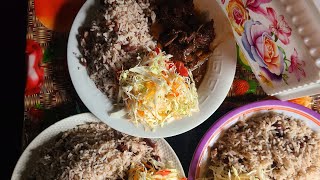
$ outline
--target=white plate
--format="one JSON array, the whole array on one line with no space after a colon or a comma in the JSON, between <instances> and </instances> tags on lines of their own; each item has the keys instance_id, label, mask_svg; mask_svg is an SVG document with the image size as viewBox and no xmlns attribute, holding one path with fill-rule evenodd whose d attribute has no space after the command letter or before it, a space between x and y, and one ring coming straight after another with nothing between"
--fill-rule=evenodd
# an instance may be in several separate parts
<instances>
[{"instance_id":1,"label":"white plate","mask_svg":"<svg viewBox=\"0 0 320 180\"><path fill-rule=\"evenodd\" d=\"M87 0L77 15L72 26L69 36L67 53L69 73L73 84L80 98L90 111L96 116L111 127L117 130L134 136L154 138L164 137L168 137L180 134L190 130L204 122L221 104L225 98L231 86L234 77L236 66L236 47L231 28L227 19L215 0L196 0L194 5L202 11L208 11L208 16L214 19L216 37L213 43L216 47L208 64L208 70L198 90L200 112L192 114L194 116L175 121L170 123L161 128L157 128L155 132L147 131L141 126L136 126L127 119L119 118L110 118L108 112L114 107L102 92L98 90L94 83L89 77L87 73L86 68L79 63L78 55L80 54L76 37L78 33L78 28L83 25L88 14L92 15L91 10L95 10L95 3L100 1Z\"/></svg>"},{"instance_id":2,"label":"white plate","mask_svg":"<svg viewBox=\"0 0 320 180\"><path fill-rule=\"evenodd\" d=\"M39 134L27 147L22 154L19 159L16 165L11 178L13 180L18 180L23 179L23 173L26 168L29 161L32 156L32 150L37 149L52 138L61 132L74 128L78 125L83 124L87 122L102 122L90 113L83 113L66 118L52 125ZM181 176L185 176L182 166L178 158L175 153L171 147L166 141L167 140L160 138L162 139L154 139L154 141L157 141L159 147L163 153L164 160L169 160L173 162L173 166L181 173Z\"/></svg>"}]
</instances>

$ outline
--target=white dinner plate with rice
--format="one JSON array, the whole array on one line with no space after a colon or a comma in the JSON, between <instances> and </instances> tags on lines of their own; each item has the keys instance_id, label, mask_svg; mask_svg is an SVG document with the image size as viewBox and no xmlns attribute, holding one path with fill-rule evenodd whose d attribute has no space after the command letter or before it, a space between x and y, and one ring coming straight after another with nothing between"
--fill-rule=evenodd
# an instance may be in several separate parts
<instances>
[{"instance_id":1,"label":"white dinner plate with rice","mask_svg":"<svg viewBox=\"0 0 320 180\"><path fill-rule=\"evenodd\" d=\"M198 90L199 107L200 111L192 114L193 116L170 122L162 127L158 127L155 131L146 131L142 125L135 125L127 119L123 118L111 118L109 112L113 109L113 105L106 95L98 89L93 81L88 75L86 68L78 61L81 54L79 50L79 45L77 40L78 30L89 16L93 15L92 10L96 10L95 5L96 0L87 0L77 15L72 26L69 36L67 54L69 71L71 79L76 91L83 102L90 111L109 126L121 132L131 135L139 137L157 138L174 136L183 133L192 129L199 125L211 116L219 107L227 95L232 83L235 74L236 66L236 47L231 28L227 19L216 1L212 0L195 0L194 2L196 9L200 9L201 12L207 12L210 18L214 19L214 27L216 36L212 44L215 48L212 55L209 60L207 71Z\"/></svg>"},{"instance_id":2,"label":"white dinner plate with rice","mask_svg":"<svg viewBox=\"0 0 320 180\"><path fill-rule=\"evenodd\" d=\"M253 162L259 164L263 164L267 167L278 168L276 172L264 171L274 173L274 179L295 179L302 174L293 174L296 172L300 172L300 170L309 175L317 168L316 172L320 173L320 164L317 159L320 157L320 115L312 110L297 104L275 100L267 100L251 103L236 109L228 113L222 117L213 124L202 138L195 151L189 169L188 179L193 180L211 177L213 176L213 171L209 169L209 165L218 172L215 168L217 161L211 162L211 158L220 157L221 161L227 164L231 162L235 164L239 162L240 164L244 163ZM221 155L225 152L220 152L216 150L217 146L215 146L220 138L226 138L219 143L220 148L233 148L224 153L232 153L231 157L236 158L241 157L242 159L228 161L230 157ZM260 158L259 153L266 153L264 161L254 161L255 158ZM262 115L270 112L275 113L280 118L273 120L274 115ZM285 157L289 163L279 163ZM249 144L241 147L241 142L248 142ZM241 119L245 121L244 126L240 126ZM318 179L313 177L303 178L301 179ZM244 160L246 157L245 153L251 157ZM291 175L297 177L281 177ZM313 165L307 164L313 160ZM287 144L283 151L283 144ZM279 164L287 167L278 167ZM243 136L245 140L240 140ZM271 178L268 173L264 173ZM238 127L233 126L237 123ZM308 147L308 150L302 149ZM278 148L276 151L273 147ZM285 152L281 155L280 152ZM298 121L291 121L294 119ZM250 138L251 135L255 137ZM287 151L289 155L286 155ZM228 157L228 160L224 159Z\"/></svg>"},{"instance_id":3,"label":"white dinner plate with rice","mask_svg":"<svg viewBox=\"0 0 320 180\"><path fill-rule=\"evenodd\" d=\"M42 146L46 142L50 140L61 132L71 129L79 125L84 124L88 122L102 122L90 113L83 113L66 118L52 125L39 134L27 147L22 154L19 159L14 169L11 179L16 180L25 179L24 174L25 169L29 167L26 166L30 163L30 159L33 157L32 151ZM172 162L172 166L179 171L181 176L185 177L185 175L181 164L178 158L173 150L169 144L164 139L160 138L161 139L153 139L156 141L158 146L162 153L164 159L163 160Z\"/></svg>"}]
</instances>

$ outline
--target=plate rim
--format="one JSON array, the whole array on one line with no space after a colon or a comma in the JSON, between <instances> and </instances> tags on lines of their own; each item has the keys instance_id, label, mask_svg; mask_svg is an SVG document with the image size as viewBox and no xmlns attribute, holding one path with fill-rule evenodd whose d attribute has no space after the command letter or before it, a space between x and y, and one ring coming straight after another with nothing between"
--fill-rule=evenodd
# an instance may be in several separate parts
<instances>
[{"instance_id":1,"label":"plate rim","mask_svg":"<svg viewBox=\"0 0 320 180\"><path fill-rule=\"evenodd\" d=\"M188 171L188 179L193 180L195 179L196 169L201 155L206 145L210 139L213 133L215 133L221 125L223 125L225 122L233 117L250 109L261 107L275 106L279 106L288 107L291 109L295 109L303 112L310 115L315 118L319 123L320 121L320 114L304 106L290 102L286 101L276 100L262 100L254 102L253 102L237 108L235 109L230 111L215 121L205 133L200 140L195 150L191 160L190 163Z\"/></svg>"},{"instance_id":2,"label":"plate rim","mask_svg":"<svg viewBox=\"0 0 320 180\"><path fill-rule=\"evenodd\" d=\"M87 113L83 113L72 115L68 117L62 119L54 123L45 129L34 138L28 145L21 154L18 160L15 165L14 169L11 175L11 180L15 180L22 176L21 175L22 165L25 165L26 162L28 162L30 153L33 149L39 147L39 145L46 140L51 138L58 134L60 132L64 131L66 130L62 130L56 133L57 134L50 133L55 127L60 126L78 119L79 122L75 122L75 123L69 126L73 126L71 127L67 127L64 129L70 129L85 122L103 122L91 113L89 112L85 112ZM177 168L181 174L185 177L185 173L183 167L179 158L173 149L167 141L163 138L157 138L156 141L160 141L167 147L170 152L172 156L174 156L178 166ZM45 139L44 137L46 136L51 137L46 139ZM45 140L40 140L42 137Z\"/></svg>"}]
</instances>

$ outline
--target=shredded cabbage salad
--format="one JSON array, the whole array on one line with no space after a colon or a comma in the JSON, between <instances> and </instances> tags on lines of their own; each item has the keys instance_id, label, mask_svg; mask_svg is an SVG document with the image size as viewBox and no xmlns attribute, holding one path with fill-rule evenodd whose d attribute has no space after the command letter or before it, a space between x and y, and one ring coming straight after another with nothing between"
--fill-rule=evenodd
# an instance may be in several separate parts
<instances>
[{"instance_id":1,"label":"shredded cabbage salad","mask_svg":"<svg viewBox=\"0 0 320 180\"><path fill-rule=\"evenodd\" d=\"M186 178L183 178L179 176L179 172L175 169L167 169L155 170L155 169L151 167L147 168L148 164L138 163L140 164L136 164L132 163L130 168L128 172L128 180L186 180Z\"/></svg>"},{"instance_id":2,"label":"shredded cabbage salad","mask_svg":"<svg viewBox=\"0 0 320 180\"><path fill-rule=\"evenodd\" d=\"M193 112L199 111L198 102L198 95L192 75L191 71L185 68L185 72L187 72L187 76L179 74L176 66L171 60L170 62L171 55L167 55L159 49L156 49L143 57L141 62L136 66L128 70L122 71L119 78L120 89L119 94L120 98L124 101L125 109L111 114L111 116L129 115L130 119L136 124L141 123L147 128L153 130L158 126L162 127L166 123L170 121L180 119L186 116L191 116Z\"/></svg>"},{"instance_id":3,"label":"shredded cabbage salad","mask_svg":"<svg viewBox=\"0 0 320 180\"><path fill-rule=\"evenodd\" d=\"M216 180L264 180L266 179L265 174L263 169L259 168L256 168L258 169L247 173L239 173L237 169L236 168L232 166L231 169L232 170L226 170L224 166L222 165L217 165L217 164L214 166L210 166L209 169L211 169L213 172L213 179Z\"/></svg>"}]
</instances>

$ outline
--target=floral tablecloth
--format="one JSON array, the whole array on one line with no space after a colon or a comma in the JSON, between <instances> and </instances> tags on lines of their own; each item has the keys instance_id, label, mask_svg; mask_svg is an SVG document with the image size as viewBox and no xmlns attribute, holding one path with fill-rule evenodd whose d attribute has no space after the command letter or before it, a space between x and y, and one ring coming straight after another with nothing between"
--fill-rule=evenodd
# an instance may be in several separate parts
<instances>
[{"instance_id":1,"label":"floral tablecloth","mask_svg":"<svg viewBox=\"0 0 320 180\"><path fill-rule=\"evenodd\" d=\"M22 141L24 149L31 141L34 137L51 124L69 116L84 112L88 112L88 110L78 97L73 87L68 71L66 55L67 38L73 19L85 0L57 0L53 1L41 0L29 0L28 9L28 17L26 56L28 67L28 71L27 82L25 90L25 112ZM259 85L248 64L241 51L237 47L238 51L237 66L234 82L225 100L217 112L212 116L217 117L217 113L224 113L229 110L247 103L259 100L273 98L267 96ZM320 95L316 95L311 97L304 97L299 99L291 100L297 103L302 104L320 113ZM186 138L183 135L179 137L169 138L169 143L175 141L175 138ZM201 129L195 129L194 131L206 131ZM193 154L186 154L190 159Z\"/></svg>"}]
</instances>

